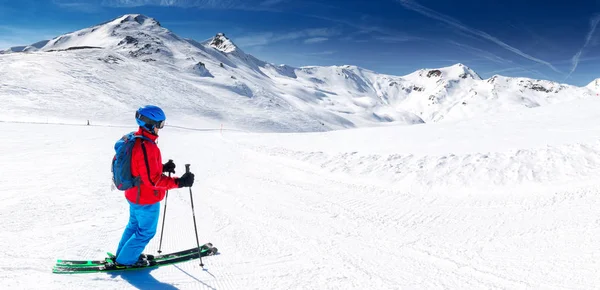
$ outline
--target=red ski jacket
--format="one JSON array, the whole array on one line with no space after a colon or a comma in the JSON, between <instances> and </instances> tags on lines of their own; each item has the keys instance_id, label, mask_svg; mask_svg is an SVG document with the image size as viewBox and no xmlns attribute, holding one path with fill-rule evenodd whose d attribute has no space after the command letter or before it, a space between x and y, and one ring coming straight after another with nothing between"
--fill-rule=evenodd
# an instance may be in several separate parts
<instances>
[{"instance_id":1,"label":"red ski jacket","mask_svg":"<svg viewBox=\"0 0 600 290\"><path fill-rule=\"evenodd\" d=\"M140 204L153 204L163 200L168 189L179 188L174 178L163 175L162 168L163 167L161 153L158 147L155 143L158 136L151 133L141 128L134 135L142 135L155 142L151 142L142 138L137 138L132 150L131 171L133 176L139 176L141 180L141 184L138 192L138 187L131 188L125 191L125 197L133 203Z\"/></svg>"}]
</instances>

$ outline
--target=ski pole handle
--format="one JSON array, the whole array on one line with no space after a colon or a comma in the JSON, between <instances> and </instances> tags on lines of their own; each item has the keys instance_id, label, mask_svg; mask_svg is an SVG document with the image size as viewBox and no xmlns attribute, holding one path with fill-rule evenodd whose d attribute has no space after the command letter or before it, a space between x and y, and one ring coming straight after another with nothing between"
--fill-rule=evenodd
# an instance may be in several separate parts
<instances>
[{"instance_id":1,"label":"ski pole handle","mask_svg":"<svg viewBox=\"0 0 600 290\"><path fill-rule=\"evenodd\" d=\"M189 173L190 171L190 164L185 164L186 169L186 173Z\"/></svg>"}]
</instances>

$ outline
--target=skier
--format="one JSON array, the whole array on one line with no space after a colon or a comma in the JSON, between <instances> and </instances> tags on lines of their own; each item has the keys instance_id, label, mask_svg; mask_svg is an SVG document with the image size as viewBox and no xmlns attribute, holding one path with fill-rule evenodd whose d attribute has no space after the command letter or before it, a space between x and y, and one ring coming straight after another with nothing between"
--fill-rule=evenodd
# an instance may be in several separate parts
<instances>
[{"instance_id":1,"label":"skier","mask_svg":"<svg viewBox=\"0 0 600 290\"><path fill-rule=\"evenodd\" d=\"M116 262L118 266L148 266L150 263L142 253L146 246L156 233L160 211L160 202L164 199L166 191L174 188L191 187L194 182L194 175L190 172L184 174L178 178L174 178L164 175L165 172L175 173L175 165L172 161L162 164L161 152L155 143L160 129L164 127L166 117L162 109L156 106L148 105L138 109L135 117L140 129L135 134L148 138L151 142L142 138L136 138L131 155L131 175L140 178L141 184L125 191L125 196L130 206L130 217L116 251Z\"/></svg>"}]
</instances>

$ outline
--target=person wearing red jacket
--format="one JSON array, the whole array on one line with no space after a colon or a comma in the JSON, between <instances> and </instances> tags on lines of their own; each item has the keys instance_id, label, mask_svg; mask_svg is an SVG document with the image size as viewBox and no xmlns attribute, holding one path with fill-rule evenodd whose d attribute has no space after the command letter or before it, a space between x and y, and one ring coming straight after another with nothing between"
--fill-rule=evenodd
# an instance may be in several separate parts
<instances>
[{"instance_id":1,"label":"person wearing red jacket","mask_svg":"<svg viewBox=\"0 0 600 290\"><path fill-rule=\"evenodd\" d=\"M175 165L172 161L162 164L162 155L156 143L159 130L163 128L166 117L162 109L149 105L138 109L135 116L140 129L134 135L141 135L147 138L136 138L131 155L131 170L132 176L139 177L140 184L125 191L125 196L130 206L130 217L116 251L116 264L126 266L147 266L148 262L142 253L146 246L156 233L160 212L160 203L164 198L167 190L175 188L190 187L194 184L194 173L188 172L178 178L166 176L165 172L175 173Z\"/></svg>"}]
</instances>

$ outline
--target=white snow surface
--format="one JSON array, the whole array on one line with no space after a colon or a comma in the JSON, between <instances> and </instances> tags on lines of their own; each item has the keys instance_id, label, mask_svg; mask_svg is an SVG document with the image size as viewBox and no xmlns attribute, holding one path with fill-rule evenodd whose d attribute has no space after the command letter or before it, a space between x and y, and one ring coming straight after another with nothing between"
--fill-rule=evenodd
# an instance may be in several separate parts
<instances>
[{"instance_id":1,"label":"white snow surface","mask_svg":"<svg viewBox=\"0 0 600 290\"><path fill-rule=\"evenodd\" d=\"M197 178L193 191L200 241L215 243L221 255L205 258L205 271L194 261L158 269L118 274L59 275L50 273L56 258L102 258L105 251L114 251L128 217L127 204L120 191L110 191L109 161L114 141L133 127L116 127L0 122L2 178L0 212L4 219L0 226L0 278L8 289L396 289L592 289L600 285L598 266L600 227L598 222L600 159L600 118L596 112L600 105L600 100L578 100L571 103L532 109L526 113L462 122L361 129L321 133L250 133L165 127L158 142L165 158L175 159L180 174L184 163L191 163ZM169 192L163 247L164 252L191 248L195 243L188 189L176 189ZM158 249L158 234L145 250L150 254Z\"/></svg>"},{"instance_id":2,"label":"white snow surface","mask_svg":"<svg viewBox=\"0 0 600 290\"><path fill-rule=\"evenodd\" d=\"M599 289L600 281L600 102L591 84L583 89L551 82L498 76L485 80L462 64L436 70L425 69L403 77L385 76L352 66L296 68L267 64L235 48L226 52L209 46L212 41L179 40L150 18L129 14L86 31L89 35L106 29L105 48L56 51L73 47L70 41L80 46L101 46L77 32L63 42L54 39L42 51L0 55L0 165L0 217L0 279L5 289ZM128 206L122 192L111 190L110 170L114 141L135 128L133 116L136 107L149 103L162 106L167 114L167 125L160 133L159 144L164 160L174 159L178 177L188 162L197 179L192 189L200 243L213 242L221 254L203 259L205 270L194 261L154 269L111 274L56 275L51 272L56 259L102 259L107 251L114 252L128 219ZM162 250L168 252L191 248L196 243L188 188L169 191ZM161 228L144 252L157 253ZM148 42L160 52L133 55ZM135 33L137 44L117 44L127 36L126 30ZM138 35L140 25L148 36ZM110 30L120 24L113 38Z\"/></svg>"}]
</instances>

